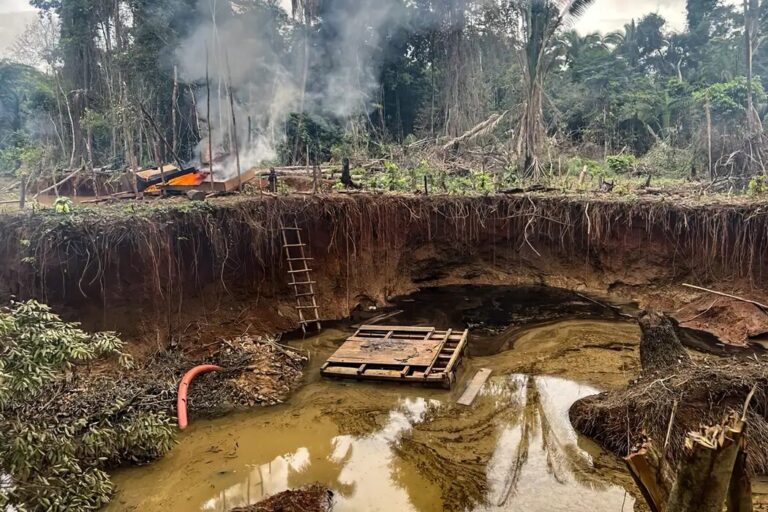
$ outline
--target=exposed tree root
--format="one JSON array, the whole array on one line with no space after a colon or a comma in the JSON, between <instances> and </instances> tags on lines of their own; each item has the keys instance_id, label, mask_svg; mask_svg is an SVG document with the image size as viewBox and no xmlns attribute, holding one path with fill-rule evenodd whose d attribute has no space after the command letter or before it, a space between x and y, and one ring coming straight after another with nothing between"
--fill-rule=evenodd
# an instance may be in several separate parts
<instances>
[{"instance_id":1,"label":"exposed tree root","mask_svg":"<svg viewBox=\"0 0 768 512\"><path fill-rule=\"evenodd\" d=\"M752 388L756 386L755 395L747 414L748 429L745 437L749 446L748 471L752 474L768 474L768 365L765 357L757 360L722 362L707 361L696 365L680 367L679 371L645 375L625 390L607 392L580 400L574 404L570 411L571 420L578 431L592 438L617 455L624 456L641 439L647 436L660 442L666 438L673 407L677 404L666 454L671 464L676 465L683 457L686 433L699 430L700 425L718 425L729 412L741 409Z\"/></svg>"}]
</instances>

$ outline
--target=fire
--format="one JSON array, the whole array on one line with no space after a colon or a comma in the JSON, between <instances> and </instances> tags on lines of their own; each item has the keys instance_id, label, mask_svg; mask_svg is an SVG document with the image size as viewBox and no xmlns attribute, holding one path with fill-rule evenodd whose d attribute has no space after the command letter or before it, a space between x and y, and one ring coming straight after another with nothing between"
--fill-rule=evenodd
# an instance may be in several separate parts
<instances>
[{"instance_id":1,"label":"fire","mask_svg":"<svg viewBox=\"0 0 768 512\"><path fill-rule=\"evenodd\" d=\"M167 185L170 186L189 186L191 187L198 186L208 180L209 172L196 171L191 173L168 180ZM161 186L153 185L145 189L145 193L159 193Z\"/></svg>"},{"instance_id":2,"label":"fire","mask_svg":"<svg viewBox=\"0 0 768 512\"><path fill-rule=\"evenodd\" d=\"M188 186L197 186L201 184L205 181L208 176L207 172L196 171L192 173L172 179L168 183L169 185Z\"/></svg>"}]
</instances>

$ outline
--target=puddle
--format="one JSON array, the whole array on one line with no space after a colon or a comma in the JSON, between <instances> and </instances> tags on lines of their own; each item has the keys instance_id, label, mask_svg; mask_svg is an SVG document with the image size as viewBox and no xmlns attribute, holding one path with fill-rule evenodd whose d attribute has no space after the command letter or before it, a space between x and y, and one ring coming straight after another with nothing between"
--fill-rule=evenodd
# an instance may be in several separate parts
<instances>
[{"instance_id":1,"label":"puddle","mask_svg":"<svg viewBox=\"0 0 768 512\"><path fill-rule=\"evenodd\" d=\"M176 511L222 511L257 502L269 494L319 481L336 491L335 511L504 511L508 510L609 512L633 510L634 499L623 490L632 486L617 460L575 434L566 414L574 400L597 392L597 386L619 385L632 376L640 332L634 324L592 319L556 321L529 330L514 341L477 337L472 343L494 342L513 349L466 360L453 391L398 385L321 380L318 376L319 366L349 334L349 330L330 329L315 337L291 343L312 353L306 384L284 405L211 420L196 420L180 438L179 444L168 456L149 466L119 470L113 475L120 492L107 510ZM464 385L479 367L492 368L493 375L471 408L454 404Z\"/></svg>"}]
</instances>

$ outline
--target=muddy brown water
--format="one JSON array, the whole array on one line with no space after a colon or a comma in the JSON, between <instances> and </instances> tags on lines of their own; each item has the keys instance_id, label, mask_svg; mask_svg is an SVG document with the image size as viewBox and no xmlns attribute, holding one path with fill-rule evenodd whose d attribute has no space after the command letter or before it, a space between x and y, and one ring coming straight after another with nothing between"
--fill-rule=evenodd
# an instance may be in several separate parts
<instances>
[{"instance_id":1,"label":"muddy brown water","mask_svg":"<svg viewBox=\"0 0 768 512\"><path fill-rule=\"evenodd\" d=\"M349 327L328 329L316 336L289 343L312 354L303 386L286 404L212 420L194 420L170 455L151 465L119 470L113 476L120 492L107 510L176 511L221 511L256 502L271 494L319 481L336 491L334 511L499 511L503 510L612 512L635 510L632 485L618 461L575 433L568 419L568 409L575 400L604 388L622 385L636 373L639 331L635 324L593 318L583 319L555 319L523 330L513 322L506 327L472 336L473 353L493 353L466 359L452 391L397 385L320 379L319 367L350 333ZM454 404L467 382L479 367L492 368L493 375L472 407L464 407ZM409 322L434 325L434 314L419 318L404 316ZM441 321L458 323L455 309Z\"/></svg>"}]
</instances>

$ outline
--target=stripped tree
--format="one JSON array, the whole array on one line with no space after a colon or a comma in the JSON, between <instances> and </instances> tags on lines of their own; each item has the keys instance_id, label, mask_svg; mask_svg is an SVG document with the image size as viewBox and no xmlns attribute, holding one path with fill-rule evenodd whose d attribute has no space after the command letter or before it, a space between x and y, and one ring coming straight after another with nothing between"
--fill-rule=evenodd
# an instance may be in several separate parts
<instances>
[{"instance_id":1,"label":"stripped tree","mask_svg":"<svg viewBox=\"0 0 768 512\"><path fill-rule=\"evenodd\" d=\"M561 28L571 26L595 0L525 0L521 3L522 17L522 44L519 52L519 56L524 82L522 116L520 120L515 142L517 153L521 160L521 171L525 177L532 177L537 180L541 177L542 168L537 155L539 147L546 135L546 131L543 118L543 94L545 80L555 61L552 49L556 35Z\"/></svg>"}]
</instances>

